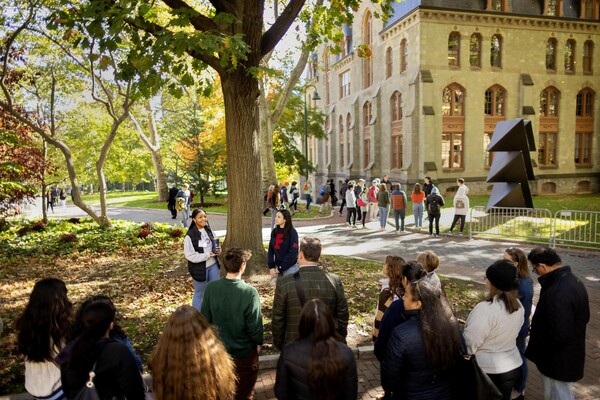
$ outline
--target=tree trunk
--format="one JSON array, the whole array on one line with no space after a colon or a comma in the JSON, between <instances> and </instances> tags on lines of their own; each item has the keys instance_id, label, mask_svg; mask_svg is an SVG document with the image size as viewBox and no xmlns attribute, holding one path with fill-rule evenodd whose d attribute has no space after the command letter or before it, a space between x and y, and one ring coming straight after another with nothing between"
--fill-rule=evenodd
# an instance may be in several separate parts
<instances>
[{"instance_id":1,"label":"tree trunk","mask_svg":"<svg viewBox=\"0 0 600 400\"><path fill-rule=\"evenodd\" d=\"M253 273L266 266L266 254L263 246L260 192L261 169L258 134L258 113L257 100L259 92L257 79L243 70L221 75L226 117L226 133L228 166L227 171L227 180L229 191L244 195L229 195L228 202L227 236L224 244L224 248L235 247L251 250L253 254L248 266L249 273Z\"/></svg>"},{"instance_id":2,"label":"tree trunk","mask_svg":"<svg viewBox=\"0 0 600 400\"><path fill-rule=\"evenodd\" d=\"M260 154L262 178L261 185L261 192L267 192L269 185L277 184L277 179L275 169L275 164L273 150L273 127L271 123L270 112L264 90L260 94L258 105L259 109L260 144Z\"/></svg>"},{"instance_id":3,"label":"tree trunk","mask_svg":"<svg viewBox=\"0 0 600 400\"><path fill-rule=\"evenodd\" d=\"M146 108L148 115L148 121L150 137L149 139L153 146L147 146L150 150L152 154L152 158L155 172L157 189L159 201L166 202L168 199L168 191L167 178L164 167L162 154L160 154L161 146L160 136L156 128L156 126L153 112L149 100L146 104Z\"/></svg>"}]
</instances>

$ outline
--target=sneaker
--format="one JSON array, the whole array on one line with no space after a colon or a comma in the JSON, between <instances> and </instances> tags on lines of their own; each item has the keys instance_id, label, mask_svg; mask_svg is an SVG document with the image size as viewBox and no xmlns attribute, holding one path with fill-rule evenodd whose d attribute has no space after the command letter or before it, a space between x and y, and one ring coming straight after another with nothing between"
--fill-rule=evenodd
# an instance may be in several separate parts
<instances>
[{"instance_id":1,"label":"sneaker","mask_svg":"<svg viewBox=\"0 0 600 400\"><path fill-rule=\"evenodd\" d=\"M463 232L459 232L458 235L461 236L463 235Z\"/></svg>"},{"instance_id":2,"label":"sneaker","mask_svg":"<svg viewBox=\"0 0 600 400\"><path fill-rule=\"evenodd\" d=\"M358 229L358 226L354 225L352 225L352 228L357 229Z\"/></svg>"},{"instance_id":3,"label":"sneaker","mask_svg":"<svg viewBox=\"0 0 600 400\"><path fill-rule=\"evenodd\" d=\"M447 230L446 235L451 236L452 236L453 232L452 234L452 231L448 231Z\"/></svg>"},{"instance_id":4,"label":"sneaker","mask_svg":"<svg viewBox=\"0 0 600 400\"><path fill-rule=\"evenodd\" d=\"M438 238L439 236L439 234L435 234L435 237Z\"/></svg>"},{"instance_id":5,"label":"sneaker","mask_svg":"<svg viewBox=\"0 0 600 400\"><path fill-rule=\"evenodd\" d=\"M433 238L434 236L435 235L431 234L430 233L429 238Z\"/></svg>"}]
</instances>

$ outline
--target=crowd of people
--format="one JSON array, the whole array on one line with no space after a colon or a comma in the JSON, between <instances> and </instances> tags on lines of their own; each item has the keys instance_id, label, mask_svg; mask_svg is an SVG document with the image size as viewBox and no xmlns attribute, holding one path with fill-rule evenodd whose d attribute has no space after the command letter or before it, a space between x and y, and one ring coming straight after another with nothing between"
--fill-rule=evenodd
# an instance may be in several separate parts
<instances>
[{"instance_id":1,"label":"crowd of people","mask_svg":"<svg viewBox=\"0 0 600 400\"><path fill-rule=\"evenodd\" d=\"M464 379L458 365L465 352L475 356L480 369L490 378L504 400L524 399L529 358L542 373L545 399L572 399L572 383L583 377L586 327L590 317L589 303L585 287L553 248L537 247L526 254L518 248L507 248L486 270L486 292L484 300L477 304L463 324L455 316L437 272L441 263L434 251L424 251L411 260L389 255L384 261L382 282L373 323L374 353L379 362L384 399L465 399ZM109 297L102 295L89 296L74 313L64 281L46 277L35 284L28 303L17 322L19 351L25 356L25 389L37 399L75 399L91 378L101 399L233 399L252 399L259 368L259 354L265 338L259 291L242 280L251 252L238 248L228 248L221 256L225 275L219 278L221 251L203 210L194 210L183 250L194 285L192 305L180 305L169 318L148 362L152 380L144 382L141 361L119 323L118 311ZM274 389L277 399L357 399L358 390L357 365L351 348L346 345L349 317L348 302L340 276L326 271L319 263L322 247L320 240L309 236L299 239L288 210L277 210L268 251L268 267L275 284L271 328L274 346L280 350ZM533 286L528 263L541 284L540 298L532 318Z\"/></svg>"},{"instance_id":2,"label":"crowd of people","mask_svg":"<svg viewBox=\"0 0 600 400\"><path fill-rule=\"evenodd\" d=\"M47 189L45 196L47 210L54 212L54 207L60 205L63 209L66 208L67 193L65 188L60 188L57 186L52 186Z\"/></svg>"}]
</instances>

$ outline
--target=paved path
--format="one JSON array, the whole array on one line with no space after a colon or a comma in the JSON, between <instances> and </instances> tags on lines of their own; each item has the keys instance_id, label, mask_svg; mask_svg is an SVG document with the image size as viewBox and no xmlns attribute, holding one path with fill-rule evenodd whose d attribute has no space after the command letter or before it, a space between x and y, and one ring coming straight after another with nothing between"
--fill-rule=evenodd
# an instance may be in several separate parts
<instances>
[{"instance_id":1,"label":"paved path","mask_svg":"<svg viewBox=\"0 0 600 400\"><path fill-rule=\"evenodd\" d=\"M403 235L395 235L389 224L386 232L379 231L379 222L370 222L367 229L350 229L345 227L343 218L339 217L336 210L330 218L309 221L297 220L293 221L301 236L310 235L319 237L324 242L324 254L354 256L383 262L384 258L391 254L400 255L407 260L414 259L419 252L428 249L437 253L441 258L440 274L483 282L485 270L494 260L500 258L505 248L515 246L514 242L476 240L455 236L430 239L425 231L411 231ZM585 377L575 385L577 399L600 399L600 266L598 262L600 252L574 250L558 248L564 264L571 265L574 271L585 283L590 299L591 317L587 333ZM361 352L358 359L360 399L372 399L382 394L379 378L379 362L368 352ZM153 210L122 207L109 207L109 217L142 222L152 221L178 224L171 219L167 210ZM273 388L275 380L275 371L271 366L261 370L254 395L257 400L274 399ZM543 396L541 379L536 367L530 363L530 372L526 393L528 400L541 400ZM209 216L211 226L221 235L226 227L226 216L213 214ZM77 208L68 205L66 210L57 209L56 216L86 216ZM452 218L452 210L445 210L440 223L443 228L449 226ZM263 218L263 238L268 239L270 231L270 218ZM519 242L520 247L527 252L534 246ZM537 300L539 285L536 281L534 304ZM413 221L410 216L407 220L409 228Z\"/></svg>"}]
</instances>

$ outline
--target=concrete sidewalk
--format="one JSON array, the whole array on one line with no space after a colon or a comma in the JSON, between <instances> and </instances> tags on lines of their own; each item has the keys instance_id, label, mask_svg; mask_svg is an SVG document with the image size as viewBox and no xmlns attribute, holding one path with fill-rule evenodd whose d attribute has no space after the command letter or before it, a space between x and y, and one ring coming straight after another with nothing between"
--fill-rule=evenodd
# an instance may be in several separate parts
<instances>
[{"instance_id":1,"label":"concrete sidewalk","mask_svg":"<svg viewBox=\"0 0 600 400\"><path fill-rule=\"evenodd\" d=\"M332 224L297 228L301 237L308 235L319 237L324 245L324 254L353 256L382 262L387 255L399 255L408 260L415 259L418 253L425 250L431 250L440 256L441 264L438 270L441 274L459 278L483 281L486 269L492 262L501 257L506 248L517 245L527 252L535 246L525 243L473 240L459 236L445 236L430 239L428 233L415 231L402 235L396 235L390 225L385 232L379 231L379 222L371 222L367 224L368 229L350 229L341 224L342 218L338 218L336 212L336 217L329 218ZM585 377L574 385L577 399L600 399L600 317L600 266L597 261L600 252L585 251L557 248L564 264L571 266L575 274L582 279L587 288L590 301L591 316L587 331ZM358 353L359 399L373 399L383 394L380 384L379 373L379 363L369 352L363 351ZM254 396L257 400L274 399L273 387L275 380L275 368L261 369ZM543 400L543 391L541 377L535 365L530 363L526 394L527 400ZM534 305L539 295L539 285L533 275L535 286ZM452 217L447 215L441 225L449 225Z\"/></svg>"}]
</instances>

